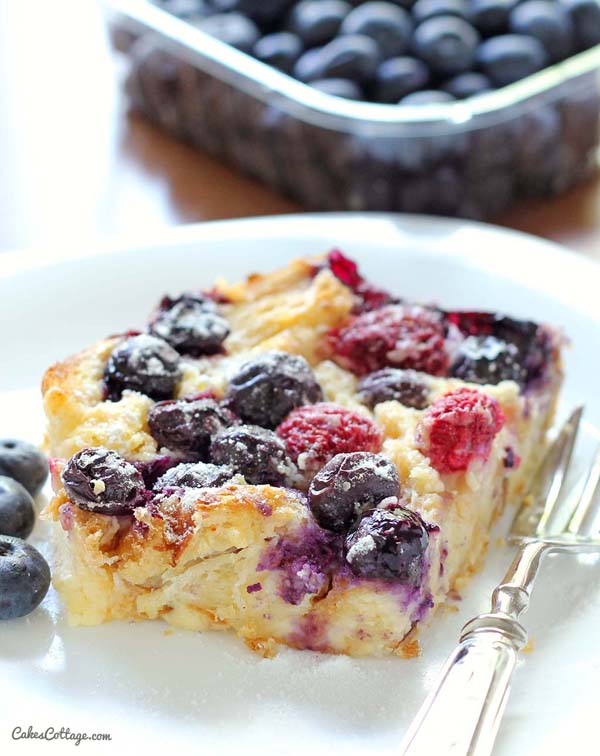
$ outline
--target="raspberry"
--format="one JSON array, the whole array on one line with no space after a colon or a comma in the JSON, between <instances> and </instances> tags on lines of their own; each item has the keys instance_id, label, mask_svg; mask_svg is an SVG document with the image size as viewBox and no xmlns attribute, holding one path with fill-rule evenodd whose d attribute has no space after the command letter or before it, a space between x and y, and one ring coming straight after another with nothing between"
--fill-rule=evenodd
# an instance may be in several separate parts
<instances>
[{"instance_id":1,"label":"raspberry","mask_svg":"<svg viewBox=\"0 0 600 756\"><path fill-rule=\"evenodd\" d=\"M475 389L461 388L437 399L425 413L417 428L416 437L418 447L430 460L434 468L442 473L447 473L466 470L472 460L476 458L487 460L495 436L504 425L505 418L497 401L486 394Z\"/></svg>"},{"instance_id":2,"label":"raspberry","mask_svg":"<svg viewBox=\"0 0 600 756\"><path fill-rule=\"evenodd\" d=\"M362 277L355 262L338 250L332 250L328 255L326 265L340 282L349 287L355 295L355 303L352 312L356 314L378 309L393 301L389 293L373 286ZM321 269L317 267L316 272Z\"/></svg>"},{"instance_id":3,"label":"raspberry","mask_svg":"<svg viewBox=\"0 0 600 756\"><path fill-rule=\"evenodd\" d=\"M371 420L359 414L332 403L320 403L294 409L275 432L284 439L289 454L302 470L315 470L320 468L337 454L360 451L377 452L381 449L382 438L381 433Z\"/></svg>"},{"instance_id":4,"label":"raspberry","mask_svg":"<svg viewBox=\"0 0 600 756\"><path fill-rule=\"evenodd\" d=\"M434 375L446 375L449 367L449 355L445 348L444 325L441 317L437 312L418 306L389 305L380 309L353 317L346 326L329 332L328 341L335 354L335 359L344 367L359 375L363 375L388 367L411 369Z\"/></svg>"}]
</instances>

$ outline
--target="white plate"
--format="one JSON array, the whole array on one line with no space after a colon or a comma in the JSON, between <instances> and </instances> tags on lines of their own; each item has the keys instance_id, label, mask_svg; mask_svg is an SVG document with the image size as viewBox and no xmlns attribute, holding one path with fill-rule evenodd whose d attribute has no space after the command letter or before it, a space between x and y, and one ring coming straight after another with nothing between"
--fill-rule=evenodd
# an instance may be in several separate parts
<instances>
[{"instance_id":1,"label":"white plate","mask_svg":"<svg viewBox=\"0 0 600 756\"><path fill-rule=\"evenodd\" d=\"M377 283L407 297L459 307L500 310L561 325L572 339L562 408L585 399L588 420L600 426L599 267L540 240L482 225L417 217L332 215L283 217L218 223L179 229L156 240L107 244L99 248L10 253L0 256L0 330L3 340L0 380L0 434L40 439L43 425L37 385L46 366L108 333L139 325L161 294L207 285L220 274L235 279L253 270L267 271L293 257L340 247L358 259L364 272ZM188 749L196 753L324 753L330 749L343 754L393 753L466 619L488 607L490 590L506 568L511 552L493 541L485 570L473 580L456 612L440 612L432 628L422 634L423 656L413 660L353 660L285 650L274 660L260 659L229 634L170 632L163 623L115 624L93 628L69 628L53 591L31 617L0 625L0 749L3 753L48 752L47 742L10 740L12 729L70 728L72 732L110 733L117 753ZM546 564L525 622L534 640L534 652L522 656L496 751L507 755L591 752L596 733L600 646L597 641L600 618L599 560L555 557ZM108 752L106 743L83 743L86 752ZM33 541L44 548L45 526L38 524ZM593 433L589 427L583 447L589 447Z\"/></svg>"}]
</instances>

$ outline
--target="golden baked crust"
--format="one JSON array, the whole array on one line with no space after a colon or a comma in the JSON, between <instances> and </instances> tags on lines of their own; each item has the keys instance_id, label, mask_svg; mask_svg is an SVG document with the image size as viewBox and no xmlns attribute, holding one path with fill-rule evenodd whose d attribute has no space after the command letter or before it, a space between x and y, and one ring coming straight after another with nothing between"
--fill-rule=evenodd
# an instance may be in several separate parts
<instances>
[{"instance_id":1,"label":"golden baked crust","mask_svg":"<svg viewBox=\"0 0 600 756\"><path fill-rule=\"evenodd\" d=\"M491 524L507 502L520 496L541 455L561 381L560 359L557 351L543 387L525 396L512 380L478 388L497 400L506 419L486 461L476 460L464 473L440 474L416 445L416 427L423 412L392 401L379 403L372 412L358 400L356 376L328 359L322 336L348 319L354 303L353 292L325 268L316 272L315 260L299 260L269 275L251 275L245 283L230 285L220 280L215 290L231 328L224 355L183 360L183 375L175 396L185 397L209 390L222 397L230 377L250 355L275 350L303 355L313 368L327 400L363 414L375 422L385 436L381 453L397 465L405 504L439 529L429 535L426 577L416 591L381 580L357 578L342 568L315 580L285 556L297 542L312 543L315 525L302 495L286 489L237 483L214 489L191 489L158 496L126 518L84 511L68 501L60 477L63 461L86 447L106 447L133 461L150 462L162 452L148 429L148 414L155 402L143 394L126 390L118 401L105 401L102 378L108 356L123 337L111 337L48 369L41 386L48 420L47 443L54 462L55 495L45 514L55 522L56 552L54 580L74 624L93 624L116 619L164 619L171 624L196 630L232 628L252 649L271 655L278 644L356 656L390 654L412 656L417 648L413 627L464 585L480 564L488 543ZM431 378L431 399L468 384L457 379ZM508 470L504 464L508 447L523 459L518 470ZM290 598L288 583L297 575L306 589ZM319 541L318 548L327 552L328 545ZM314 569L308 555L306 570Z\"/></svg>"}]
</instances>

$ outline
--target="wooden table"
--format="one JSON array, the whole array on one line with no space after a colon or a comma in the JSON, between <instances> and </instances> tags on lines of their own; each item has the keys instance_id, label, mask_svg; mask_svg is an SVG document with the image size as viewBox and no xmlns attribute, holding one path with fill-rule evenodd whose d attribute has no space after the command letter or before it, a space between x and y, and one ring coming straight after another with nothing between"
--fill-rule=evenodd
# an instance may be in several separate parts
<instances>
[{"instance_id":1,"label":"wooden table","mask_svg":"<svg viewBox=\"0 0 600 756\"><path fill-rule=\"evenodd\" d=\"M178 143L140 119L126 115L120 91L118 63L108 46L102 14L94 0L56 0L31 4L13 0L0 0L0 251L32 244L84 241L98 234L158 230L176 224L215 219L301 211L301 207L190 148ZM560 198L530 203L497 220L500 224L553 239L600 261L600 175Z\"/></svg>"}]
</instances>

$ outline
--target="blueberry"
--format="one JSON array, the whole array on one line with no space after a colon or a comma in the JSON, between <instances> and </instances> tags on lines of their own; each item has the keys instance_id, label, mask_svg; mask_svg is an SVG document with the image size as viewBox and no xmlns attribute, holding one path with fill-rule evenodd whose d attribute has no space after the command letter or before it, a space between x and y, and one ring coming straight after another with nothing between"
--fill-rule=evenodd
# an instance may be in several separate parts
<instances>
[{"instance_id":1,"label":"blueberry","mask_svg":"<svg viewBox=\"0 0 600 756\"><path fill-rule=\"evenodd\" d=\"M160 448L164 447L172 451L203 459L207 456L212 438L220 431L236 423L237 419L228 409L220 406L218 402L210 398L186 399L158 403L149 411L148 422L150 432Z\"/></svg>"},{"instance_id":2,"label":"blueberry","mask_svg":"<svg viewBox=\"0 0 600 756\"><path fill-rule=\"evenodd\" d=\"M465 99L493 90L493 85L489 78L482 73L474 72L470 72L457 75L443 84L443 90L449 93L457 99Z\"/></svg>"},{"instance_id":3,"label":"blueberry","mask_svg":"<svg viewBox=\"0 0 600 756\"><path fill-rule=\"evenodd\" d=\"M423 62L413 57L404 56L389 59L380 64L376 71L374 85L374 97L378 101L386 103L396 103L407 95L424 88L429 83L430 75L429 70Z\"/></svg>"},{"instance_id":4,"label":"blueberry","mask_svg":"<svg viewBox=\"0 0 600 756\"><path fill-rule=\"evenodd\" d=\"M558 3L550 0L528 0L514 7L510 15L509 22L511 32L524 35L528 35L537 39L541 42L550 60L554 62L562 60L574 52L575 42L575 35L573 23L565 7Z\"/></svg>"},{"instance_id":5,"label":"blueberry","mask_svg":"<svg viewBox=\"0 0 600 756\"><path fill-rule=\"evenodd\" d=\"M428 533L426 525L418 514L400 506L390 509L376 509L362 518L356 530L346 537L345 548L346 560L355 575L368 578L392 579L414 587L418 586L422 579L425 566L425 554L428 544Z\"/></svg>"},{"instance_id":6,"label":"blueberry","mask_svg":"<svg viewBox=\"0 0 600 756\"><path fill-rule=\"evenodd\" d=\"M32 612L41 602L49 589L51 576L49 567L42 555L33 547L20 539L7 536L0 536L0 620L7 620L24 616Z\"/></svg>"},{"instance_id":7,"label":"blueberry","mask_svg":"<svg viewBox=\"0 0 600 756\"><path fill-rule=\"evenodd\" d=\"M68 498L82 509L103 514L113 515L130 514L133 509L146 503L144 482L141 473L132 465L115 452L101 447L85 448L77 453L67 462L62 474L62 480Z\"/></svg>"},{"instance_id":8,"label":"blueberry","mask_svg":"<svg viewBox=\"0 0 600 756\"><path fill-rule=\"evenodd\" d=\"M518 4L519 0L469 0L469 20L478 30L485 37L502 34L508 31L509 16L514 7Z\"/></svg>"},{"instance_id":9,"label":"blueberry","mask_svg":"<svg viewBox=\"0 0 600 756\"><path fill-rule=\"evenodd\" d=\"M377 44L369 37L362 35L345 35L335 39L320 50L320 73L310 78L345 78L361 83L365 82L372 78L379 63L380 56Z\"/></svg>"},{"instance_id":10,"label":"blueberry","mask_svg":"<svg viewBox=\"0 0 600 756\"><path fill-rule=\"evenodd\" d=\"M367 2L352 11L345 19L341 25L340 34L364 35L373 39L376 43L383 58L387 58L404 54L409 47L413 29L413 24L409 13L403 9L389 2Z\"/></svg>"},{"instance_id":11,"label":"blueberry","mask_svg":"<svg viewBox=\"0 0 600 756\"><path fill-rule=\"evenodd\" d=\"M164 0L160 4L165 10L174 15L185 20L194 19L208 15L209 9L203 0Z\"/></svg>"},{"instance_id":12,"label":"blueberry","mask_svg":"<svg viewBox=\"0 0 600 756\"><path fill-rule=\"evenodd\" d=\"M407 95L400 100L399 104L406 105L416 106L434 104L446 104L454 101L455 99L452 95L447 92L439 90L423 90Z\"/></svg>"},{"instance_id":13,"label":"blueberry","mask_svg":"<svg viewBox=\"0 0 600 756\"><path fill-rule=\"evenodd\" d=\"M310 86L330 95L347 99L356 100L360 100L364 99L364 93L359 85L354 82L347 79L332 78L330 79L319 79L309 82Z\"/></svg>"},{"instance_id":14,"label":"blueberry","mask_svg":"<svg viewBox=\"0 0 600 756\"><path fill-rule=\"evenodd\" d=\"M138 391L156 400L171 399L180 378L180 358L178 353L164 340L151 335L141 334L123 341L115 348L109 358L104 374L104 378L108 400L119 401L124 390Z\"/></svg>"},{"instance_id":15,"label":"blueberry","mask_svg":"<svg viewBox=\"0 0 600 756\"><path fill-rule=\"evenodd\" d=\"M351 9L350 5L342 0L304 0L296 3L288 19L288 28L300 37L307 47L321 46L331 41L337 34L344 19Z\"/></svg>"},{"instance_id":16,"label":"blueberry","mask_svg":"<svg viewBox=\"0 0 600 756\"><path fill-rule=\"evenodd\" d=\"M222 350L222 344L230 332L227 321L217 313L215 303L206 297L185 294L176 299L165 298L158 313L150 325L150 332L168 343L181 354L187 354L196 357L218 353Z\"/></svg>"},{"instance_id":17,"label":"blueberry","mask_svg":"<svg viewBox=\"0 0 600 756\"><path fill-rule=\"evenodd\" d=\"M46 457L35 445L16 439L10 438L0 440L0 474L17 480L33 496L37 495L42 488L48 476L48 465Z\"/></svg>"},{"instance_id":18,"label":"blueberry","mask_svg":"<svg viewBox=\"0 0 600 756\"><path fill-rule=\"evenodd\" d=\"M466 0L417 0L412 9L412 14L416 24L419 24L430 18L441 16L455 16L467 20L468 18L468 5Z\"/></svg>"},{"instance_id":19,"label":"blueberry","mask_svg":"<svg viewBox=\"0 0 600 756\"><path fill-rule=\"evenodd\" d=\"M213 7L225 15L233 15L239 13L243 14L251 18L258 23L263 24L268 24L278 20L285 14L294 1L292 0L210 0Z\"/></svg>"},{"instance_id":20,"label":"blueberry","mask_svg":"<svg viewBox=\"0 0 600 756\"><path fill-rule=\"evenodd\" d=\"M600 6L596 0L562 0L562 3L566 9L571 19L574 26L577 46L579 50L584 50L600 43Z\"/></svg>"},{"instance_id":21,"label":"blueberry","mask_svg":"<svg viewBox=\"0 0 600 756\"><path fill-rule=\"evenodd\" d=\"M303 82L308 83L314 80L319 80L323 75L324 69L322 53L322 48L313 48L302 54L294 66L292 72L293 76Z\"/></svg>"},{"instance_id":22,"label":"blueberry","mask_svg":"<svg viewBox=\"0 0 600 756\"><path fill-rule=\"evenodd\" d=\"M199 20L194 24L197 28L221 41L245 52L250 52L260 37L260 31L254 22L243 14L233 12L213 15Z\"/></svg>"},{"instance_id":23,"label":"blueberry","mask_svg":"<svg viewBox=\"0 0 600 756\"><path fill-rule=\"evenodd\" d=\"M518 351L520 364L525 368L527 382L537 379L544 373L552 354L552 337L544 328L531 321L518 320L500 314L494 313L459 311L446 313L447 317L465 336L492 336L501 341L515 346Z\"/></svg>"},{"instance_id":24,"label":"blueberry","mask_svg":"<svg viewBox=\"0 0 600 756\"><path fill-rule=\"evenodd\" d=\"M308 495L309 505L315 519L321 527L339 533L347 531L366 510L374 507L386 498L399 496L400 490L400 480L395 465L383 456L367 452L355 452L335 455L316 475L311 483Z\"/></svg>"},{"instance_id":25,"label":"blueberry","mask_svg":"<svg viewBox=\"0 0 600 756\"><path fill-rule=\"evenodd\" d=\"M506 34L486 40L480 46L477 52L477 60L481 69L497 87L502 87L531 75L545 66L547 62L547 56L543 46L538 40L528 36L513 34Z\"/></svg>"},{"instance_id":26,"label":"blueberry","mask_svg":"<svg viewBox=\"0 0 600 756\"><path fill-rule=\"evenodd\" d=\"M385 368L368 375L361 379L358 388L359 397L362 402L372 409L378 404L387 401L397 401L407 407L418 409L423 409L429 405L429 394L431 379L429 375L408 369Z\"/></svg>"},{"instance_id":27,"label":"blueberry","mask_svg":"<svg viewBox=\"0 0 600 756\"><path fill-rule=\"evenodd\" d=\"M286 73L290 73L297 60L303 52L303 44L300 37L290 32L275 32L265 36L258 40L253 49L253 55L262 62Z\"/></svg>"},{"instance_id":28,"label":"blueberry","mask_svg":"<svg viewBox=\"0 0 600 756\"><path fill-rule=\"evenodd\" d=\"M172 488L196 488L219 487L231 480L235 473L231 467L225 466L219 466L203 462L195 463L182 463L170 469L155 482L153 490L158 492Z\"/></svg>"},{"instance_id":29,"label":"blueberry","mask_svg":"<svg viewBox=\"0 0 600 756\"><path fill-rule=\"evenodd\" d=\"M454 16L446 15L428 19L418 26L415 31L414 40L415 51L428 65L433 72L439 76L446 77L455 75L471 69L474 63L476 50L480 40L478 33L468 22Z\"/></svg>"},{"instance_id":30,"label":"blueberry","mask_svg":"<svg viewBox=\"0 0 600 756\"><path fill-rule=\"evenodd\" d=\"M33 529L35 521L35 508L33 499L26 489L17 481L5 476L0 476L0 534L25 539L29 536Z\"/></svg>"},{"instance_id":31,"label":"blueberry","mask_svg":"<svg viewBox=\"0 0 600 756\"><path fill-rule=\"evenodd\" d=\"M460 346L451 371L453 376L469 382L481 384L496 384L504 380L512 380L522 385L526 382L527 371L520 363L519 351L515 345L500 340L492 336L468 336Z\"/></svg>"},{"instance_id":32,"label":"blueberry","mask_svg":"<svg viewBox=\"0 0 600 756\"><path fill-rule=\"evenodd\" d=\"M297 407L322 401L323 392L306 360L301 356L273 351L259 356L243 365L230 381L227 390L225 400L228 406L246 423L258 425L271 429L277 427L290 412Z\"/></svg>"},{"instance_id":33,"label":"blueberry","mask_svg":"<svg viewBox=\"0 0 600 756\"><path fill-rule=\"evenodd\" d=\"M211 459L214 464L230 466L238 473L242 474L248 483L253 485L266 484L277 486L293 486L298 480L298 470L288 456L284 442L270 430L251 425L241 425L224 430L215 437L211 445Z\"/></svg>"}]
</instances>

